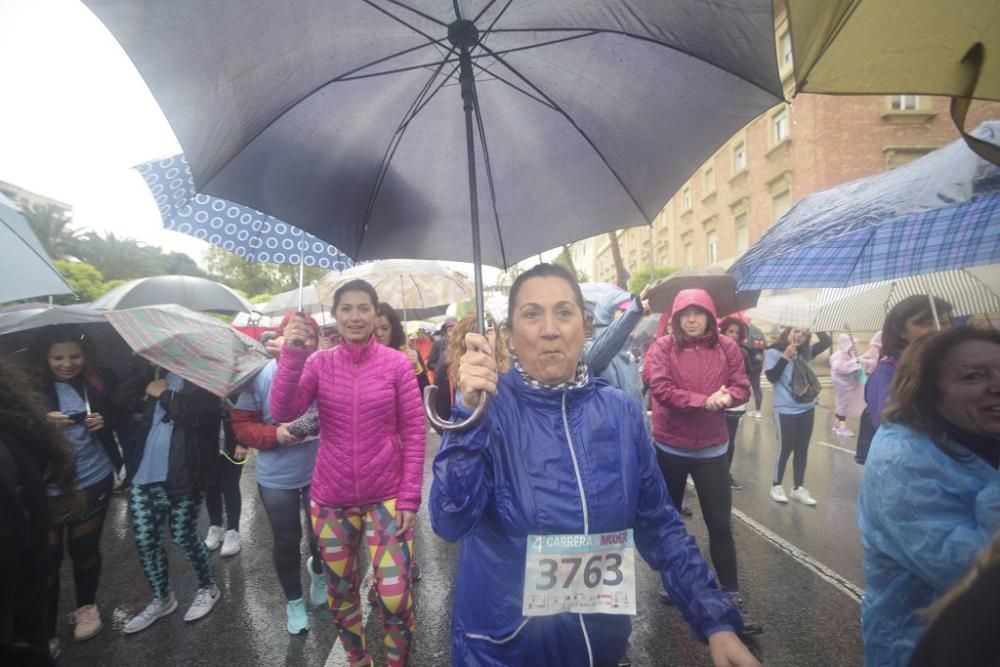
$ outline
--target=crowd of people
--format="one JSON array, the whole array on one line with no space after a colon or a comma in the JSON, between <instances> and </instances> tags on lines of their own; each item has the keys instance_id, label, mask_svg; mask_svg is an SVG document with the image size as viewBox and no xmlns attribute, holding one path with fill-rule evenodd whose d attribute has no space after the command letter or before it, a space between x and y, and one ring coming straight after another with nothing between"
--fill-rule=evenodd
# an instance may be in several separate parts
<instances>
[{"instance_id":1,"label":"crowd of people","mask_svg":"<svg viewBox=\"0 0 1000 667\"><path fill-rule=\"evenodd\" d=\"M738 551L731 524L739 423L748 414L760 419L762 375L771 385L776 438L770 499L813 507L819 502L805 486L809 446L822 387L812 364L832 343L831 336L788 325L771 346L739 315L720 317L708 291L681 290L642 359L631 354L630 333L649 308L645 296L617 290L589 303L571 273L543 263L519 275L509 290L507 319L479 332L475 316L446 321L435 340L408 341L398 314L363 280L339 286L332 304L339 338L332 344L312 317L292 312L265 342L272 361L225 401L166 369L152 367L119 379L101 367L88 334L71 324L40 329L25 369L0 361L0 664L50 664L60 653L59 599L61 562L68 550L76 594L73 639L84 642L100 632L101 531L113 492L127 493L132 536L152 599L123 626L126 633L138 633L179 608L166 568L166 532L194 569L197 585L183 619L192 622L208 615L221 598L210 552L228 557L240 552L241 472L252 450L258 493L272 532L274 575L286 599L286 630L296 636L310 629L309 608L326 606L352 667L373 664L363 625L360 575L370 566L386 661L392 667L407 665L418 617L412 589L419 579L413 528L421 508L428 433L420 392L434 382L437 415L460 423L488 396L484 415L467 429L445 429L433 463L428 514L437 537L461 543L451 624L453 665L616 665L626 663L635 595L634 551L661 575L663 603L676 606L717 665L757 666L743 640L766 629L751 616L740 586ZM866 465L856 516L864 545L863 632L867 665L925 665L972 626L962 622L996 601L997 532L1000 526L1000 332L947 324L951 304L921 296L904 300L888 313L883 330L862 355L850 333L840 337L830 361L836 435L852 437L847 420L858 419L857 461ZM707 561L682 520L689 477L693 483L709 538ZM962 644L986 652L996 633L980 633ZM207 534L197 528L203 504L209 517ZM787 494L783 479L790 459L793 479ZM557 583L573 595L549 595Z\"/></svg>"}]
</instances>

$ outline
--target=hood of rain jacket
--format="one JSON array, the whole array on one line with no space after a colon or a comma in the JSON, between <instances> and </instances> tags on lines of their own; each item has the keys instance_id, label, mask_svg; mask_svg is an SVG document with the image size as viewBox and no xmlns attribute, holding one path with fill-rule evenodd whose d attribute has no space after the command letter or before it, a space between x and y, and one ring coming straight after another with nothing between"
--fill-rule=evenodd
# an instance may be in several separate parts
<instances>
[{"instance_id":1,"label":"hood of rain jacket","mask_svg":"<svg viewBox=\"0 0 1000 667\"><path fill-rule=\"evenodd\" d=\"M605 295L595 306L593 323L594 335L584 346L584 360L597 376L607 379L611 385L620 389L640 407L644 404L638 364L633 360L628 348L631 333L643 316L642 305L623 289ZM623 303L632 302L617 321L613 316Z\"/></svg>"},{"instance_id":2,"label":"hood of rain jacket","mask_svg":"<svg viewBox=\"0 0 1000 667\"><path fill-rule=\"evenodd\" d=\"M659 442L678 448L696 450L728 443L724 411L708 411L703 407L707 398L725 385L734 399L731 407L746 403L750 394L744 356L737 342L718 333L714 313L714 305L706 290L682 290L675 299L671 317L674 334L657 339L647 353L642 375L650 388L654 439ZM692 305L700 307L710 314L706 334L694 340L680 333L679 312Z\"/></svg>"},{"instance_id":3,"label":"hood of rain jacket","mask_svg":"<svg viewBox=\"0 0 1000 667\"><path fill-rule=\"evenodd\" d=\"M430 501L431 522L437 534L450 541L462 541L452 621L452 659L454 665L589 665L588 646L595 664L615 664L625 650L631 626L629 616L564 614L527 618L521 614L527 534L570 534L607 532L633 528L638 552L662 577L664 585L700 640L714 632L737 627L741 622L670 503L639 408L604 380L591 378L584 386L560 391L531 388L514 369L500 376L498 391L482 420L468 431L447 433L435 461ZM456 418L468 414L456 407Z\"/></svg>"},{"instance_id":4,"label":"hood of rain jacket","mask_svg":"<svg viewBox=\"0 0 1000 667\"><path fill-rule=\"evenodd\" d=\"M867 586L862 606L865 664L905 667L925 626L919 612L953 586L971 567L978 551L985 546L1000 527L1000 472L956 444L953 449L964 454L957 461L936 447L928 435L889 421L878 429L865 465L862 487L857 507L857 520L864 546L864 573Z\"/></svg>"},{"instance_id":5,"label":"hood of rain jacket","mask_svg":"<svg viewBox=\"0 0 1000 667\"><path fill-rule=\"evenodd\" d=\"M396 498L398 510L416 511L420 506L426 433L423 409L412 364L406 354L378 344L373 337L365 344L343 343L335 348L310 354L305 350L284 346L272 384L270 402L272 418L277 422L291 421L304 414L315 400L320 420L320 443L312 480L311 496L318 504L330 507L354 507Z\"/></svg>"}]
</instances>

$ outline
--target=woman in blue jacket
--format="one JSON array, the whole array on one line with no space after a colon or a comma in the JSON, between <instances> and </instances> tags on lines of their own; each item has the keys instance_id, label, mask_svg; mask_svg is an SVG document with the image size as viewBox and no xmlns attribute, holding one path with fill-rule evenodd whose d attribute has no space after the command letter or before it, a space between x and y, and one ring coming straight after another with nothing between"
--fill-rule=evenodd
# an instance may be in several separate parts
<instances>
[{"instance_id":1,"label":"woman in blue jacket","mask_svg":"<svg viewBox=\"0 0 1000 667\"><path fill-rule=\"evenodd\" d=\"M977 553L1000 528L1000 332L962 328L934 334L906 348L893 382L893 400L874 439L866 465L857 510L858 525L863 537L866 590L862 606L866 666L906 666L924 628L923 610L951 588L972 565Z\"/></svg>"},{"instance_id":2,"label":"woman in blue jacket","mask_svg":"<svg viewBox=\"0 0 1000 667\"><path fill-rule=\"evenodd\" d=\"M650 565L661 572L664 585L699 639L708 642L716 664L758 665L734 632L743 629L739 612L722 591L668 499L640 409L619 390L594 377L581 357L584 342L583 297L575 280L563 267L541 264L520 275L509 292L509 322L514 368L498 377L491 347L495 342L472 332L465 337L468 349L459 362L460 401L456 402L455 417L465 417L484 391L493 398L483 418L470 430L447 433L435 462L430 514L435 533L450 541L462 540L452 622L452 660L455 665L614 665L624 655L631 628L629 613L634 613L634 572L629 567L633 544Z\"/></svg>"}]
</instances>

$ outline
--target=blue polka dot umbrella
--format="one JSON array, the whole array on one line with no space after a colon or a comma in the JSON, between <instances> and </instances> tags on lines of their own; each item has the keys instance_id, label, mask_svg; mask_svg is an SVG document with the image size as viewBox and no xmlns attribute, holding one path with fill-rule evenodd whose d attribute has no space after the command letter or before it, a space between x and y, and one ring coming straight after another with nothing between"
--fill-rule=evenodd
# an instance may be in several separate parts
<instances>
[{"instance_id":1,"label":"blue polka dot umbrella","mask_svg":"<svg viewBox=\"0 0 1000 667\"><path fill-rule=\"evenodd\" d=\"M184 155L178 155L141 164L136 167L156 201L165 228L189 235L225 249L250 262L297 265L301 267L316 267L327 270L341 271L353 265L350 258L328 243L296 227L255 209L224 199L196 192L191 170Z\"/></svg>"}]
</instances>

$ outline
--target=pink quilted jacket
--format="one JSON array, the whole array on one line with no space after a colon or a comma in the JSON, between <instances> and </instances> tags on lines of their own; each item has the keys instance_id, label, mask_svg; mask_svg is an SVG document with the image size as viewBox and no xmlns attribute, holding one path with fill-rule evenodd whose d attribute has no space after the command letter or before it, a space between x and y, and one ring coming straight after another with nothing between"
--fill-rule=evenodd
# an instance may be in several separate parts
<instances>
[{"instance_id":1,"label":"pink quilted jacket","mask_svg":"<svg viewBox=\"0 0 1000 667\"><path fill-rule=\"evenodd\" d=\"M311 498L321 505L331 507L351 507L371 504L396 498L398 510L418 511L421 499L426 436L425 421L416 378L411 362L404 353L381 345L372 338L366 345L344 343L335 348L308 355L306 351L284 346L272 385L270 401L271 415L276 422L286 422L301 416L315 400L318 407L320 427L320 444L312 480Z\"/></svg>"}]
</instances>

